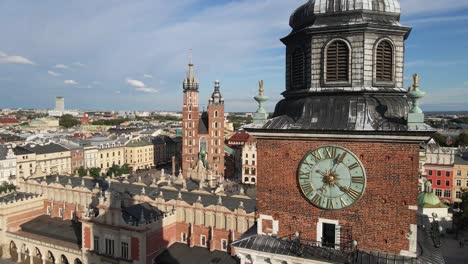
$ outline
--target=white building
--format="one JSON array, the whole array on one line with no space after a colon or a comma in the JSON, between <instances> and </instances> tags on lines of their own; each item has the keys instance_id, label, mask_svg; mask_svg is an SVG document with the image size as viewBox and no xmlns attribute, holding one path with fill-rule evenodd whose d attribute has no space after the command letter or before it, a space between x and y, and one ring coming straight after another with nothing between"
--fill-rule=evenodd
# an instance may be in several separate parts
<instances>
[{"instance_id":1,"label":"white building","mask_svg":"<svg viewBox=\"0 0 468 264\"><path fill-rule=\"evenodd\" d=\"M243 145L242 150L242 183L247 184L257 184L257 148L256 141L254 141L252 137L249 137L249 140Z\"/></svg>"},{"instance_id":2,"label":"white building","mask_svg":"<svg viewBox=\"0 0 468 264\"><path fill-rule=\"evenodd\" d=\"M90 168L97 168L98 166L97 160L98 158L98 148L95 146L84 147L84 156L85 162L84 160L85 168L89 169Z\"/></svg>"},{"instance_id":3,"label":"white building","mask_svg":"<svg viewBox=\"0 0 468 264\"><path fill-rule=\"evenodd\" d=\"M16 175L16 157L11 146L7 145L0 145L0 185L4 182L9 182L11 181L11 177Z\"/></svg>"}]
</instances>

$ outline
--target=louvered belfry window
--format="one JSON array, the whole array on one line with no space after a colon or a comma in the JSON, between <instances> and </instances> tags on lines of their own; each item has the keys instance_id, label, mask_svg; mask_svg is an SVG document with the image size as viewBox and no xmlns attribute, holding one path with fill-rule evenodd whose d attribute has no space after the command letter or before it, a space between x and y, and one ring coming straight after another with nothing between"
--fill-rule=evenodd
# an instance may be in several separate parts
<instances>
[{"instance_id":1,"label":"louvered belfry window","mask_svg":"<svg viewBox=\"0 0 468 264\"><path fill-rule=\"evenodd\" d=\"M303 50L300 48L296 48L293 53L292 60L292 86L295 88L302 88L304 85L304 71L305 59Z\"/></svg>"},{"instance_id":2,"label":"louvered belfry window","mask_svg":"<svg viewBox=\"0 0 468 264\"><path fill-rule=\"evenodd\" d=\"M343 41L337 40L339 41L335 41L328 46L326 53L326 82L349 82L349 49L346 43Z\"/></svg>"},{"instance_id":3,"label":"louvered belfry window","mask_svg":"<svg viewBox=\"0 0 468 264\"><path fill-rule=\"evenodd\" d=\"M381 41L377 47L376 54L376 80L382 82L389 82L393 81L393 48L390 42L386 40Z\"/></svg>"}]
</instances>

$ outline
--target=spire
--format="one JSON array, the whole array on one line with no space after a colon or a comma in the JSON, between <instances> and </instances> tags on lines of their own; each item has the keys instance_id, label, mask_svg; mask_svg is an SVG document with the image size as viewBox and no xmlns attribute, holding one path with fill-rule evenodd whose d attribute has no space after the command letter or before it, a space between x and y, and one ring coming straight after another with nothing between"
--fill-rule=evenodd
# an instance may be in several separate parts
<instances>
[{"instance_id":1,"label":"spire","mask_svg":"<svg viewBox=\"0 0 468 264\"><path fill-rule=\"evenodd\" d=\"M198 79L196 77L194 72L194 68L192 51L190 48L189 58L189 62L188 67L189 65L189 70L184 81L183 85L184 91L191 90L198 91L199 85Z\"/></svg>"},{"instance_id":2,"label":"spire","mask_svg":"<svg viewBox=\"0 0 468 264\"><path fill-rule=\"evenodd\" d=\"M258 104L259 105L253 119L255 124L262 125L266 123L268 118L268 114L265 110L264 105L267 100L268 102L269 97L264 95L264 85L263 80L260 80L259 83L258 95L254 97Z\"/></svg>"},{"instance_id":3,"label":"spire","mask_svg":"<svg viewBox=\"0 0 468 264\"><path fill-rule=\"evenodd\" d=\"M214 91L212 95L209 100L209 104L224 104L224 100L220 92L220 81L216 79L214 87Z\"/></svg>"}]
</instances>

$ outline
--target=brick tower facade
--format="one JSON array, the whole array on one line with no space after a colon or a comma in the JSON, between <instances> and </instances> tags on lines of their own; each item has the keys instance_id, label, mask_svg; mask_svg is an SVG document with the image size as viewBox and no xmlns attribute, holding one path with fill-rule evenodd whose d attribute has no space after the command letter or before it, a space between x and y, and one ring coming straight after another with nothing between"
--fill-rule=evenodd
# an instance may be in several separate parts
<instances>
[{"instance_id":1,"label":"brick tower facade","mask_svg":"<svg viewBox=\"0 0 468 264\"><path fill-rule=\"evenodd\" d=\"M207 178L209 174L214 175L224 175L224 100L220 92L220 83L216 80L213 95L209 98L207 111L199 112L199 83L194 73L194 66L191 61L189 64L189 71L183 83L184 93L183 116L183 127L182 168L184 177L191 177L196 179Z\"/></svg>"},{"instance_id":2,"label":"brick tower facade","mask_svg":"<svg viewBox=\"0 0 468 264\"><path fill-rule=\"evenodd\" d=\"M295 236L306 244L324 248L331 248L345 255L354 249L413 257L417 257L417 212L419 143L429 139L432 129L424 124L422 111L416 109L418 103L410 98L419 96L417 74L409 94L403 85L404 42L409 35L411 29L400 24L400 8L398 0L386 0L382 1L362 0L356 1L310 0L295 11L290 18L291 33L281 41L286 45L286 91L282 94L285 98L278 102L273 117L263 125L255 125L245 129L257 139L258 174L257 179L257 241ZM247 263L264 256L263 252L252 252L249 243L239 240L234 246L239 257ZM279 254L269 256L276 261L281 260L285 263L317 263L300 260L291 262ZM418 113L417 124L413 125L412 120L416 120L414 113ZM256 244L255 249L264 247Z\"/></svg>"}]
</instances>

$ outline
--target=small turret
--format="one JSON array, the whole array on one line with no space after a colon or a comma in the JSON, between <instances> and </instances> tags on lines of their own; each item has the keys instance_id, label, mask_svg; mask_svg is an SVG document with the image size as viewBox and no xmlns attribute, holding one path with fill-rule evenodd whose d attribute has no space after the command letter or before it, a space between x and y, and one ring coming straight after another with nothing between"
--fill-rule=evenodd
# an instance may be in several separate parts
<instances>
[{"instance_id":1,"label":"small turret","mask_svg":"<svg viewBox=\"0 0 468 264\"><path fill-rule=\"evenodd\" d=\"M224 104L224 100L220 92L220 84L219 80L216 80L215 82L214 91L212 95L209 100L209 105L216 104Z\"/></svg>"}]
</instances>

